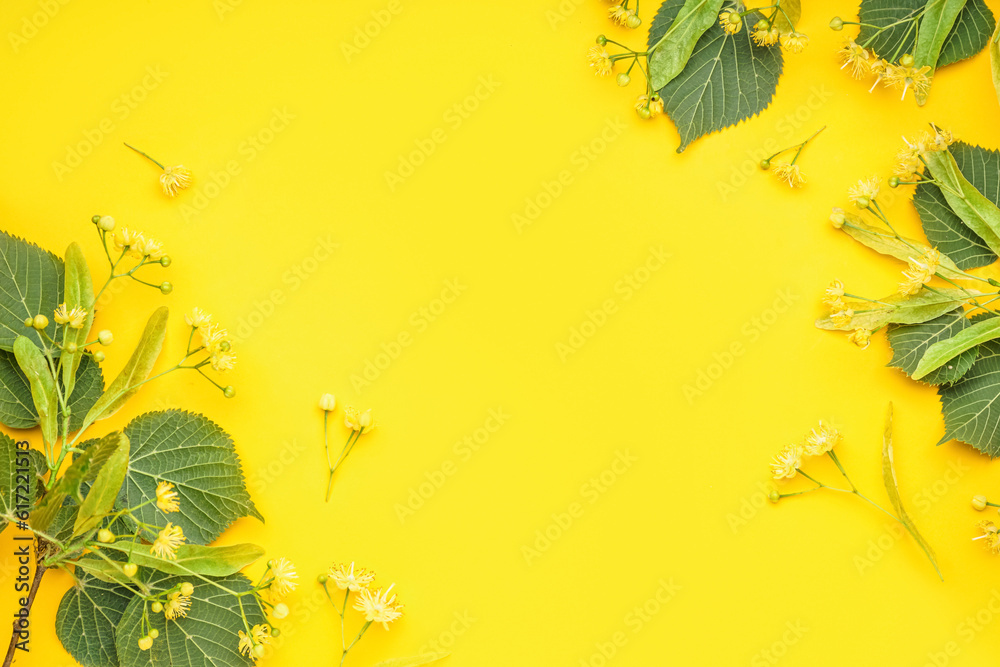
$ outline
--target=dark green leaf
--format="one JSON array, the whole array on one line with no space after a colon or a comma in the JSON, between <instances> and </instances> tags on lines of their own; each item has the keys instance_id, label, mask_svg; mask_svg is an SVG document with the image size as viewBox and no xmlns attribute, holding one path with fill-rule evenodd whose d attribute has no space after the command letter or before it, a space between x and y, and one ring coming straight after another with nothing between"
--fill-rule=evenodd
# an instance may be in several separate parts
<instances>
[{"instance_id":1,"label":"dark green leaf","mask_svg":"<svg viewBox=\"0 0 1000 667\"><path fill-rule=\"evenodd\" d=\"M98 527L106 514L111 511L124 481L129 461L129 442L124 434L116 433L109 436L109 440L116 440L117 444L106 459L100 466L80 507L74 526L74 535L81 535Z\"/></svg>"},{"instance_id":2,"label":"dark green leaf","mask_svg":"<svg viewBox=\"0 0 1000 667\"><path fill-rule=\"evenodd\" d=\"M65 593L57 611L55 625L57 635L64 648L84 667L118 667L119 663L115 640L115 631L129 603L134 597L133 593L123 586L105 582L84 573L78 573L78 584Z\"/></svg>"},{"instance_id":3,"label":"dark green leaf","mask_svg":"<svg viewBox=\"0 0 1000 667\"><path fill-rule=\"evenodd\" d=\"M23 518L34 503L38 481L36 476L37 468L33 457L28 449L19 449L14 440L5 434L0 433L0 513L6 518L0 518L0 531L4 530L8 523L6 517L17 520L19 512L24 512Z\"/></svg>"},{"instance_id":4,"label":"dark green leaf","mask_svg":"<svg viewBox=\"0 0 1000 667\"><path fill-rule=\"evenodd\" d=\"M64 277L63 262L57 256L23 240L0 231L0 349L12 350L15 339L20 335L27 336L37 347L42 347L43 342L38 332L24 326L25 319L41 314L50 319L46 332L52 340L56 340L57 328L53 320L54 309L63 301Z\"/></svg>"},{"instance_id":5,"label":"dark green leaf","mask_svg":"<svg viewBox=\"0 0 1000 667\"><path fill-rule=\"evenodd\" d=\"M969 326L968 320L959 309L924 323L908 325L890 325L887 331L887 337L893 351L893 356L888 365L902 370L911 376L927 348L938 341L948 339ZM978 353L976 348L963 353L949 365L931 373L921 380L926 383L936 385L954 382L967 372L974 362Z\"/></svg>"},{"instance_id":6,"label":"dark green leaf","mask_svg":"<svg viewBox=\"0 0 1000 667\"><path fill-rule=\"evenodd\" d=\"M995 339L1000 338L1000 317L994 316L979 320L948 338L935 342L927 348L917 367L912 374L913 378L919 380L938 370L969 352L977 352L978 345Z\"/></svg>"},{"instance_id":7,"label":"dark green leaf","mask_svg":"<svg viewBox=\"0 0 1000 667\"><path fill-rule=\"evenodd\" d=\"M966 0L928 0L921 18L917 32L913 54L915 68L929 67L928 76L932 78L941 51L946 38L955 26L959 14L966 4ZM928 91L914 90L918 105L925 105Z\"/></svg>"},{"instance_id":8,"label":"dark green leaf","mask_svg":"<svg viewBox=\"0 0 1000 667\"><path fill-rule=\"evenodd\" d=\"M149 583L154 590L167 590L181 582L191 582L194 586L191 606L185 617L166 621L163 614L149 614L151 625L160 632L149 651L140 651L138 641L145 633L141 623L143 612L143 600L134 597L122 617L117 636L117 647L122 666L130 667L241 667L253 665L253 660L240 654L238 632L245 631L238 598L209 583L189 577L166 577L155 572ZM250 627L267 622L259 603L251 596L240 597ZM251 583L241 574L213 580L237 594L251 589Z\"/></svg>"},{"instance_id":9,"label":"dark green leaf","mask_svg":"<svg viewBox=\"0 0 1000 667\"><path fill-rule=\"evenodd\" d=\"M987 44L994 29L995 21L993 14L983 0L968 0L949 36L941 50L937 63L938 68L960 61L973 56L983 50Z\"/></svg>"},{"instance_id":10,"label":"dark green leaf","mask_svg":"<svg viewBox=\"0 0 1000 667\"><path fill-rule=\"evenodd\" d=\"M862 0L860 7L860 22L881 27L897 24L875 35L877 29L864 26L860 30L857 43L874 50L877 55L888 60L897 54L891 62L897 63L900 56L906 53L914 54L916 31L920 12L927 4L927 0ZM993 16L983 0L968 0L963 8L944 42L937 60L936 67L940 68L976 54L985 47L993 27ZM906 21L907 17L915 20Z\"/></svg>"},{"instance_id":11,"label":"dark green leaf","mask_svg":"<svg viewBox=\"0 0 1000 667\"><path fill-rule=\"evenodd\" d=\"M1000 341L991 341L980 346L978 359L963 377L953 384L940 386L938 390L941 400L946 432L939 444L955 439L966 443L991 457L1000 456Z\"/></svg>"},{"instance_id":12,"label":"dark green leaf","mask_svg":"<svg viewBox=\"0 0 1000 667\"><path fill-rule=\"evenodd\" d=\"M0 350L0 424L17 429L31 428L38 425L39 419L33 403L27 378L19 367L12 352ZM86 414L103 392L103 377L99 366L90 355L83 355L77 371L76 387L69 401L71 411L70 430L75 431L80 427Z\"/></svg>"},{"instance_id":13,"label":"dark green leaf","mask_svg":"<svg viewBox=\"0 0 1000 667\"><path fill-rule=\"evenodd\" d=\"M745 29L734 35L727 35L716 21L699 39L684 70L659 91L667 113L677 126L682 141L677 152L682 152L692 141L709 133L732 126L759 113L770 104L782 69L782 56L780 47L764 47L755 45L750 36L751 30ZM662 38L683 4L682 0L669 0L661 6L649 35L649 44L655 44ZM744 17L745 26L751 26L762 17L757 13L751 13Z\"/></svg>"},{"instance_id":14,"label":"dark green leaf","mask_svg":"<svg viewBox=\"0 0 1000 667\"><path fill-rule=\"evenodd\" d=\"M83 352L83 346L87 341L94 317L94 291L89 269L80 246L74 242L67 249L65 260L65 304L68 311L79 307L87 312L84 324L81 328L63 327L63 344L64 348L71 344L77 345L78 350L74 353L63 352L62 383L67 395L72 396L77 375L77 371Z\"/></svg>"},{"instance_id":15,"label":"dark green leaf","mask_svg":"<svg viewBox=\"0 0 1000 667\"><path fill-rule=\"evenodd\" d=\"M658 13L651 24L650 33L663 34L655 44L650 42L649 70L651 86L655 89L660 89L676 77L684 69L699 39L717 20L725 0L682 0L683 4L676 14L669 20L669 27L661 28L658 22L665 20L663 12Z\"/></svg>"},{"instance_id":16,"label":"dark green leaf","mask_svg":"<svg viewBox=\"0 0 1000 667\"><path fill-rule=\"evenodd\" d=\"M166 481L174 484L179 495L180 511L166 515L153 503L140 508L136 513L142 522L160 525L170 521L182 528L191 543L206 544L214 540L237 518L251 516L262 520L247 491L239 459L229 436L218 426L203 416L175 410L145 414L132 421L124 430L131 443L130 468L117 503L118 508L134 507L155 497L157 482Z\"/></svg>"},{"instance_id":17,"label":"dark green leaf","mask_svg":"<svg viewBox=\"0 0 1000 667\"><path fill-rule=\"evenodd\" d=\"M58 425L59 405L55 379L48 363L41 350L25 336L19 336L14 341L13 350L18 366L27 378L34 407L38 415L44 443L52 446L58 438L59 429Z\"/></svg>"}]
</instances>

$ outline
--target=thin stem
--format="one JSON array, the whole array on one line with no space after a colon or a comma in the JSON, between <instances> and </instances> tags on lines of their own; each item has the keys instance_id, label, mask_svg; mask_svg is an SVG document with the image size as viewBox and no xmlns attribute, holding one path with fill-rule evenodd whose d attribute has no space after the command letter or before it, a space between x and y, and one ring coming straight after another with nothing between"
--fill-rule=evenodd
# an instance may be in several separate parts
<instances>
[{"instance_id":1,"label":"thin stem","mask_svg":"<svg viewBox=\"0 0 1000 667\"><path fill-rule=\"evenodd\" d=\"M24 608L29 612L34 602L36 596L43 576L47 568L39 561L37 561L34 575ZM12 625L12 635L2 667L10 667L14 658L14 652L17 648L18 640L20 636L18 628L18 620L15 620Z\"/></svg>"},{"instance_id":2,"label":"thin stem","mask_svg":"<svg viewBox=\"0 0 1000 667\"><path fill-rule=\"evenodd\" d=\"M155 164L161 168L161 170L166 170L165 166L144 152L128 144L123 142L125 145L134 151L145 157Z\"/></svg>"}]
</instances>

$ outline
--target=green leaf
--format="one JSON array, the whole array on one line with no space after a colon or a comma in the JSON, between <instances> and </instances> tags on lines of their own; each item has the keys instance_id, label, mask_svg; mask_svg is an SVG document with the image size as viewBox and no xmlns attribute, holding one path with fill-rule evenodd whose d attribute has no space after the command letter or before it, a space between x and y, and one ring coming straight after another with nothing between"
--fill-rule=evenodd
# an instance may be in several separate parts
<instances>
[{"instance_id":1,"label":"green leaf","mask_svg":"<svg viewBox=\"0 0 1000 667\"><path fill-rule=\"evenodd\" d=\"M120 552L127 555L130 561L140 566L154 569L170 574L185 575L198 574L208 576L224 576L236 573L261 558L265 552L262 548L254 544L246 543L224 546L183 545L176 550L176 560L168 560L160 558L152 554L149 546L139 545L133 546L127 542L118 542L103 546L102 548ZM109 576L115 576L113 567L102 561L101 565L96 567L95 571L102 571Z\"/></svg>"},{"instance_id":2,"label":"green leaf","mask_svg":"<svg viewBox=\"0 0 1000 667\"><path fill-rule=\"evenodd\" d=\"M74 242L67 249L65 259L65 302L67 311L77 307L88 311L82 328L63 327L63 348L72 343L78 347L78 351L71 354L64 351L62 358L62 381L66 395L72 396L76 379L77 369L84 354L83 349L92 326L94 315L94 294L91 276L80 246Z\"/></svg>"},{"instance_id":3,"label":"green leaf","mask_svg":"<svg viewBox=\"0 0 1000 667\"><path fill-rule=\"evenodd\" d=\"M933 248L917 240L904 237L898 237L890 232L868 224L861 218L845 211L845 224L841 227L842 231L864 245L882 254L891 256L906 263L910 258L919 258ZM938 272L943 277L954 280L966 278L953 260L942 251Z\"/></svg>"},{"instance_id":4,"label":"green leaf","mask_svg":"<svg viewBox=\"0 0 1000 667\"><path fill-rule=\"evenodd\" d=\"M859 13L861 23L879 27L894 26L878 32L876 28L863 25L855 42L873 50L879 56L897 64L900 56L906 53L915 54L917 26L921 23L919 12L928 4L928 0L862 0ZM974 55L985 47L993 26L993 16L983 0L968 0L944 41L935 65L940 68Z\"/></svg>"},{"instance_id":5,"label":"green leaf","mask_svg":"<svg viewBox=\"0 0 1000 667\"><path fill-rule=\"evenodd\" d=\"M34 503L38 481L36 475L37 469L29 450L18 448L14 440L5 434L0 433L0 513L5 517L18 518L18 512L25 512L19 516L27 517L27 512ZM0 518L0 533L8 526L7 518Z\"/></svg>"},{"instance_id":6,"label":"green leaf","mask_svg":"<svg viewBox=\"0 0 1000 667\"><path fill-rule=\"evenodd\" d=\"M73 535L81 535L96 528L113 506L123 484L129 463L129 440L124 434L116 433L108 436L107 441L117 443L97 472L85 499L80 506L73 530Z\"/></svg>"},{"instance_id":7,"label":"green leaf","mask_svg":"<svg viewBox=\"0 0 1000 667\"><path fill-rule=\"evenodd\" d=\"M882 466L883 480L890 500L899 520L915 540L924 552L932 564L939 577L943 582L943 578L930 546L917 529L915 524L903 507L899 491L894 465L893 455L892 432L893 406L890 402L887 412L884 434L882 456Z\"/></svg>"},{"instance_id":8,"label":"green leaf","mask_svg":"<svg viewBox=\"0 0 1000 667\"><path fill-rule=\"evenodd\" d=\"M991 317L977 322L962 330L950 338L936 342L928 347L912 375L914 380L919 380L967 351L974 350L978 345L1000 337L1000 317Z\"/></svg>"},{"instance_id":9,"label":"green leaf","mask_svg":"<svg viewBox=\"0 0 1000 667\"><path fill-rule=\"evenodd\" d=\"M800 0L781 0L781 11L779 11L775 20L775 24L781 32L790 32L794 30L801 17L801 7Z\"/></svg>"},{"instance_id":10,"label":"green leaf","mask_svg":"<svg viewBox=\"0 0 1000 667\"><path fill-rule=\"evenodd\" d=\"M969 321L960 309L924 323L908 325L890 325L887 331L887 337L894 354L888 365L902 370L912 376L928 347L941 340L945 340L969 327ZM954 382L967 372L974 362L978 353L975 348L961 353L953 363L930 373L921 380L926 383L936 385Z\"/></svg>"},{"instance_id":11,"label":"green leaf","mask_svg":"<svg viewBox=\"0 0 1000 667\"><path fill-rule=\"evenodd\" d=\"M998 24L992 35L989 44L989 48L991 63L991 68L993 83L999 101L1000 99L1000 24Z\"/></svg>"},{"instance_id":12,"label":"green leaf","mask_svg":"<svg viewBox=\"0 0 1000 667\"><path fill-rule=\"evenodd\" d=\"M1000 456L1000 341L991 341L980 345L978 358L969 371L955 383L938 388L945 424L945 434L938 445L954 439L970 445L993 458Z\"/></svg>"},{"instance_id":13,"label":"green leaf","mask_svg":"<svg viewBox=\"0 0 1000 667\"><path fill-rule=\"evenodd\" d=\"M451 654L443 651L436 651L430 652L417 656L402 658L393 658L376 663L373 667L415 667L435 662L447 657Z\"/></svg>"},{"instance_id":14,"label":"green leaf","mask_svg":"<svg viewBox=\"0 0 1000 667\"><path fill-rule=\"evenodd\" d=\"M98 440L91 440L78 445L83 451L75 457L72 463L63 473L56 484L46 495L31 516L32 525L42 531L46 531L68 498L78 504L83 502L81 487L86 483L94 481L104 466L119 448L120 433L112 433Z\"/></svg>"},{"instance_id":15,"label":"green leaf","mask_svg":"<svg viewBox=\"0 0 1000 667\"><path fill-rule=\"evenodd\" d=\"M915 68L929 67L928 77L932 77L941 51L946 38L950 33L955 25L959 14L966 4L966 0L928 0L921 18L917 32L913 55ZM915 91L917 103L921 106L926 103L927 94Z\"/></svg>"},{"instance_id":16,"label":"green leaf","mask_svg":"<svg viewBox=\"0 0 1000 667\"><path fill-rule=\"evenodd\" d=\"M856 311L848 326L838 326L829 316L816 321L816 326L821 329L847 331L859 328L864 328L874 331L888 324L917 324L929 321L957 308L964 303L968 296L982 294L974 290L942 289L933 292L925 289L914 295L904 297L896 293L879 300L884 304L853 301L850 305Z\"/></svg>"},{"instance_id":17,"label":"green leaf","mask_svg":"<svg viewBox=\"0 0 1000 667\"><path fill-rule=\"evenodd\" d=\"M58 440L58 422L59 405L55 379L41 350L25 336L20 336L14 342L13 351L21 371L25 374L28 381L35 410L38 415L44 442L50 445Z\"/></svg>"},{"instance_id":18,"label":"green leaf","mask_svg":"<svg viewBox=\"0 0 1000 667\"><path fill-rule=\"evenodd\" d=\"M654 89L659 90L676 77L685 68L699 39L717 20L725 0L683 0L683 7L668 20L668 27L661 27L658 23L665 20L662 7L655 17L650 28L650 33L662 34L655 44L650 41L649 71L651 84Z\"/></svg>"},{"instance_id":19,"label":"green leaf","mask_svg":"<svg viewBox=\"0 0 1000 667\"><path fill-rule=\"evenodd\" d=\"M995 261L997 256L982 239L966 225L952 209L938 186L930 182L916 186L913 202L920 216L924 231L931 244L953 259L956 265L963 270L985 266ZM990 201L1000 207L1000 151L990 150L960 142L956 142L949 148L959 170L966 179Z\"/></svg>"},{"instance_id":20,"label":"green leaf","mask_svg":"<svg viewBox=\"0 0 1000 667\"><path fill-rule=\"evenodd\" d=\"M64 273L63 262L57 256L23 240L0 231L0 349L13 350L14 341L19 336L26 336L38 347L43 347L43 341L38 331L25 327L24 322L27 318L42 314L50 319L46 332L53 341L57 337L57 328L52 317L55 309L63 300Z\"/></svg>"},{"instance_id":21,"label":"green leaf","mask_svg":"<svg viewBox=\"0 0 1000 667\"><path fill-rule=\"evenodd\" d=\"M754 44L748 28L729 36L716 21L699 39L686 66L679 75L658 91L664 102L666 112L677 126L681 139L677 152L682 152L694 139L736 124L759 113L771 103L782 68L782 54L780 47L765 47ZM661 6L649 35L649 45L655 44L663 37L682 6L682 0L669 0ZM762 17L753 12L744 17L744 23L749 27Z\"/></svg>"},{"instance_id":22,"label":"green leaf","mask_svg":"<svg viewBox=\"0 0 1000 667\"><path fill-rule=\"evenodd\" d=\"M959 169L956 161L950 151L926 152L923 157L933 177L942 184L941 191L949 206L968 227L985 242L994 254L1000 254L1000 209L981 192L972 185Z\"/></svg>"},{"instance_id":23,"label":"green leaf","mask_svg":"<svg viewBox=\"0 0 1000 667\"><path fill-rule=\"evenodd\" d=\"M22 429L31 428L38 425L39 419L32 400L30 387L27 378L21 370L12 352L0 350L0 423L11 428ZM99 364L89 355L84 355L77 371L76 387L69 401L71 411L70 422L70 430L75 431L81 426L84 416L104 391L103 378Z\"/></svg>"},{"instance_id":24,"label":"green leaf","mask_svg":"<svg viewBox=\"0 0 1000 667\"><path fill-rule=\"evenodd\" d=\"M139 389L141 385L148 377L161 351L166 331L166 327L169 310L165 307L159 307L150 317L138 344L122 371L88 412L84 421L85 426L95 421L109 417L117 412Z\"/></svg>"},{"instance_id":25,"label":"green leaf","mask_svg":"<svg viewBox=\"0 0 1000 667\"><path fill-rule=\"evenodd\" d=\"M128 667L249 667L254 664L251 659L240 654L238 648L238 632L246 630L240 611L240 600L250 626L265 623L266 619L258 602L253 596L236 597L207 582L187 577L157 577L154 573L154 578L149 582L154 590L166 590L186 580L194 585L193 599L187 616L166 622L163 614L149 614L150 624L160 633L149 651L140 651L138 641L145 633L141 620L143 616L143 601L136 596L128 606L118 627L117 646L121 664ZM252 589L250 582L240 574L214 580L219 584L238 594Z\"/></svg>"},{"instance_id":26,"label":"green leaf","mask_svg":"<svg viewBox=\"0 0 1000 667\"><path fill-rule=\"evenodd\" d=\"M78 662L85 667L118 667L119 662L116 644L116 630L130 601L137 599L130 590L120 585L105 582L81 572L78 576L78 584L64 594L57 611L55 625L56 633L64 648Z\"/></svg>"},{"instance_id":27,"label":"green leaf","mask_svg":"<svg viewBox=\"0 0 1000 667\"><path fill-rule=\"evenodd\" d=\"M230 438L220 427L203 416L175 410L145 414L132 421L124 430L131 443L131 461L128 474L117 503L118 508L133 507L156 497L155 490L159 481L173 483L179 496L180 511L165 515L153 502L134 512L145 523L164 525L168 520L181 527L189 542L206 544L214 540L237 518L251 516L263 520L247 492L240 462Z\"/></svg>"}]
</instances>

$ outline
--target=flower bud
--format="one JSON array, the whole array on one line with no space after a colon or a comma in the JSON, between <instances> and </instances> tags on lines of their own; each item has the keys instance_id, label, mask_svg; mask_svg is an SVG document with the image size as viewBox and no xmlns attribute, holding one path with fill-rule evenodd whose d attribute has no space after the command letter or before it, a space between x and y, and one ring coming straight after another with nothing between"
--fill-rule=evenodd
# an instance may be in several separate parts
<instances>
[{"instance_id":1,"label":"flower bud","mask_svg":"<svg viewBox=\"0 0 1000 667\"><path fill-rule=\"evenodd\" d=\"M109 216L100 217L97 223L98 228L106 232L112 231L115 227L115 221L113 217Z\"/></svg>"},{"instance_id":2,"label":"flower bud","mask_svg":"<svg viewBox=\"0 0 1000 667\"><path fill-rule=\"evenodd\" d=\"M284 603L277 603L273 609L272 614L273 618L278 619L283 619L287 617L289 612L288 606Z\"/></svg>"},{"instance_id":3,"label":"flower bud","mask_svg":"<svg viewBox=\"0 0 1000 667\"><path fill-rule=\"evenodd\" d=\"M770 29L767 19L760 19L754 26L754 30L761 31L766 31Z\"/></svg>"},{"instance_id":4,"label":"flower bud","mask_svg":"<svg viewBox=\"0 0 1000 667\"><path fill-rule=\"evenodd\" d=\"M637 112L640 117L644 119L649 119L651 116L651 112L648 106L644 106L637 109Z\"/></svg>"},{"instance_id":5,"label":"flower bud","mask_svg":"<svg viewBox=\"0 0 1000 667\"><path fill-rule=\"evenodd\" d=\"M233 398L236 393L234 386L226 386L223 390L224 397L229 398Z\"/></svg>"},{"instance_id":6,"label":"flower bud","mask_svg":"<svg viewBox=\"0 0 1000 667\"><path fill-rule=\"evenodd\" d=\"M761 160L759 165L761 170L769 170L770 166L770 159L766 158Z\"/></svg>"},{"instance_id":7,"label":"flower bud","mask_svg":"<svg viewBox=\"0 0 1000 667\"><path fill-rule=\"evenodd\" d=\"M32 317L28 317L24 319L23 323L25 327L29 328L33 327L33 324L34 320Z\"/></svg>"},{"instance_id":8,"label":"flower bud","mask_svg":"<svg viewBox=\"0 0 1000 667\"><path fill-rule=\"evenodd\" d=\"M912 67L914 64L914 59L912 55L907 53L902 55L899 60L899 64L904 67Z\"/></svg>"},{"instance_id":9,"label":"flower bud","mask_svg":"<svg viewBox=\"0 0 1000 667\"><path fill-rule=\"evenodd\" d=\"M635 29L639 27L642 22L640 18L634 13L632 13L627 17L625 26L631 29Z\"/></svg>"},{"instance_id":10,"label":"flower bud","mask_svg":"<svg viewBox=\"0 0 1000 667\"><path fill-rule=\"evenodd\" d=\"M109 530L105 528L98 530L97 538L99 542L107 544L113 543L115 539L115 535Z\"/></svg>"},{"instance_id":11,"label":"flower bud","mask_svg":"<svg viewBox=\"0 0 1000 667\"><path fill-rule=\"evenodd\" d=\"M272 637L279 637L281 633L279 628L275 627L272 626L271 631L271 633L270 633Z\"/></svg>"},{"instance_id":12,"label":"flower bud","mask_svg":"<svg viewBox=\"0 0 1000 667\"><path fill-rule=\"evenodd\" d=\"M780 499L780 495L777 490L771 489L768 495L768 498L771 503L778 503Z\"/></svg>"},{"instance_id":13,"label":"flower bud","mask_svg":"<svg viewBox=\"0 0 1000 667\"><path fill-rule=\"evenodd\" d=\"M628 85L630 81L629 75L623 72L617 75L616 81L618 86L624 87Z\"/></svg>"},{"instance_id":14,"label":"flower bud","mask_svg":"<svg viewBox=\"0 0 1000 667\"><path fill-rule=\"evenodd\" d=\"M191 596L194 591L193 585L189 582L183 582L180 590L182 595L187 596Z\"/></svg>"},{"instance_id":15,"label":"flower bud","mask_svg":"<svg viewBox=\"0 0 1000 667\"><path fill-rule=\"evenodd\" d=\"M265 647L261 644L257 644L253 646L252 652L255 657L259 659L263 657L265 653Z\"/></svg>"},{"instance_id":16,"label":"flower bud","mask_svg":"<svg viewBox=\"0 0 1000 667\"><path fill-rule=\"evenodd\" d=\"M169 256L165 255L164 256L160 258L159 262L162 267L167 267L171 265L172 261L172 260Z\"/></svg>"},{"instance_id":17,"label":"flower bud","mask_svg":"<svg viewBox=\"0 0 1000 667\"><path fill-rule=\"evenodd\" d=\"M601 46L605 46L607 44L607 40L605 35L601 34L596 39L596 43Z\"/></svg>"},{"instance_id":18,"label":"flower bud","mask_svg":"<svg viewBox=\"0 0 1000 667\"><path fill-rule=\"evenodd\" d=\"M43 315L39 314L32 319L32 326L37 330L42 330L48 327L49 321L47 317Z\"/></svg>"},{"instance_id":19,"label":"flower bud","mask_svg":"<svg viewBox=\"0 0 1000 667\"><path fill-rule=\"evenodd\" d=\"M93 358L96 362L100 363L104 361L106 357L103 351L98 350L92 354Z\"/></svg>"},{"instance_id":20,"label":"flower bud","mask_svg":"<svg viewBox=\"0 0 1000 667\"><path fill-rule=\"evenodd\" d=\"M165 280L159 287L162 294L167 295L171 293L173 289L173 287L171 283Z\"/></svg>"},{"instance_id":21,"label":"flower bud","mask_svg":"<svg viewBox=\"0 0 1000 667\"><path fill-rule=\"evenodd\" d=\"M94 215L92 218L92 223L96 225L100 221L102 216L98 215Z\"/></svg>"},{"instance_id":22,"label":"flower bud","mask_svg":"<svg viewBox=\"0 0 1000 667\"><path fill-rule=\"evenodd\" d=\"M162 603L158 602L153 602L151 606L151 610L155 613L160 613L163 611L163 607Z\"/></svg>"},{"instance_id":23,"label":"flower bud","mask_svg":"<svg viewBox=\"0 0 1000 667\"><path fill-rule=\"evenodd\" d=\"M334 395L329 393L325 393L320 397L319 405L322 410L326 412L330 412L335 410L336 404L336 400Z\"/></svg>"},{"instance_id":24,"label":"flower bud","mask_svg":"<svg viewBox=\"0 0 1000 667\"><path fill-rule=\"evenodd\" d=\"M78 346L73 342L68 342L64 347L65 352L69 354L73 354L77 352Z\"/></svg>"},{"instance_id":25,"label":"flower bud","mask_svg":"<svg viewBox=\"0 0 1000 667\"><path fill-rule=\"evenodd\" d=\"M103 346L108 346L112 344L114 339L113 333L109 330L104 329L98 333L98 339L99 343Z\"/></svg>"},{"instance_id":26,"label":"flower bud","mask_svg":"<svg viewBox=\"0 0 1000 667\"><path fill-rule=\"evenodd\" d=\"M900 182L899 178L894 176L888 179L888 184L890 188L895 188L899 186Z\"/></svg>"},{"instance_id":27,"label":"flower bud","mask_svg":"<svg viewBox=\"0 0 1000 667\"><path fill-rule=\"evenodd\" d=\"M830 21L829 26L832 30L839 31L843 29L844 23L842 19L838 16L836 16Z\"/></svg>"},{"instance_id":28,"label":"flower bud","mask_svg":"<svg viewBox=\"0 0 1000 667\"><path fill-rule=\"evenodd\" d=\"M145 651L149 650L152 646L153 640L150 636L144 636L138 640L138 645L141 651Z\"/></svg>"},{"instance_id":29,"label":"flower bud","mask_svg":"<svg viewBox=\"0 0 1000 667\"><path fill-rule=\"evenodd\" d=\"M325 584L329 577L325 574L319 574L317 578L318 583L323 584Z\"/></svg>"},{"instance_id":30,"label":"flower bud","mask_svg":"<svg viewBox=\"0 0 1000 667\"><path fill-rule=\"evenodd\" d=\"M135 563L126 563L123 567L124 574L130 578L134 577L137 573L138 567Z\"/></svg>"},{"instance_id":31,"label":"flower bud","mask_svg":"<svg viewBox=\"0 0 1000 667\"><path fill-rule=\"evenodd\" d=\"M836 229L842 228L846 220L846 217L842 208L834 208L829 218L831 222Z\"/></svg>"},{"instance_id":32,"label":"flower bud","mask_svg":"<svg viewBox=\"0 0 1000 667\"><path fill-rule=\"evenodd\" d=\"M151 628L149 632L149 636L154 639L158 638L159 634L158 630L154 628Z\"/></svg>"},{"instance_id":33,"label":"flower bud","mask_svg":"<svg viewBox=\"0 0 1000 667\"><path fill-rule=\"evenodd\" d=\"M987 498L982 495L977 495L972 498L972 506L975 510L979 511L983 511L987 506Z\"/></svg>"}]
</instances>

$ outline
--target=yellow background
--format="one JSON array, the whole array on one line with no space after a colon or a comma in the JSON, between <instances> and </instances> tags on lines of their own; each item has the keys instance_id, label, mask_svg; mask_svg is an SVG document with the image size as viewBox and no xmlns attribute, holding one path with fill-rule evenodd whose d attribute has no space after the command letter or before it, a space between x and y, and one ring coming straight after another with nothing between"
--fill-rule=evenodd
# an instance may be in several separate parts
<instances>
[{"instance_id":1,"label":"yellow background","mask_svg":"<svg viewBox=\"0 0 1000 667\"><path fill-rule=\"evenodd\" d=\"M407 612L388 632L374 627L347 661L355 666L415 653L435 641L451 647L447 665L923 665L954 643L938 665L991 665L1000 647L1000 619L987 606L999 587L996 560L974 543L973 493L1000 496L988 459L957 443L934 447L944 431L936 393L883 366L891 356L881 334L865 352L812 325L825 284L838 277L854 292L876 296L893 291L901 269L835 232L825 219L859 177L888 175L901 138L935 121L967 141L995 147L999 115L986 53L941 71L924 109L839 72L835 52L846 35L826 28L832 15L854 16L856 2L807 3L800 27L812 40L804 55L788 57L775 101L759 118L697 141L681 156L669 120L640 121L631 107L639 82L624 90L593 76L584 55L599 32L640 46L655 3L643 2L644 26L634 33L609 25L597 0L509 4L364 0L357 2L66 2L43 21L43 1L11 0L0 11L3 83L0 227L57 251L80 239L99 282L107 270L89 218L99 212L162 240L175 263L161 274L176 286L169 298L135 284L115 292L97 322L117 335L104 369L108 378L123 364L149 310L165 302L174 313L163 365L184 351L183 311L201 305L240 337L233 401L194 376L173 375L144 389L129 409L94 432L117 428L144 410L176 407L203 412L233 434L265 523L242 519L220 542L252 541L294 561L303 579L270 665L332 664L339 653L334 615L313 579L333 561L356 561L396 585ZM904 499L940 558L943 584L910 538L898 538L884 516L852 498L820 493L766 505L762 490L773 453L826 418L846 434L840 457L863 491L885 502L879 474L881 422L888 401L896 402L898 472ZM344 405L374 408L380 427L360 443L339 474L330 504L322 503L326 475L317 398L328 390ZM61 667L74 664L56 640L52 620L69 577L52 572L33 614L31 653L17 664ZM800 161L810 183L794 193L754 167L762 151L795 143L827 124ZM197 186L171 201L158 191L157 169L121 145L124 140L195 171ZM487 425L491 409L507 416L476 452L457 444ZM3 537L2 619L12 610L9 530ZM889 208L902 229L918 234L917 218L903 195ZM422 147L412 174L390 186L386 177ZM575 327L591 334L579 350L560 356ZM684 396L702 372L718 376L701 396ZM600 327L583 326L609 299L615 308ZM660 247L670 258L648 275L640 269ZM546 529L555 539L537 555L525 555ZM452 303L437 302L449 280L461 286ZM412 515L399 516L413 493L427 496ZM531 201L541 209L529 226L516 227ZM630 293L620 286L627 275L648 279ZM815 472L834 482L836 470L820 464ZM555 521L579 503L566 529ZM332 446L345 436L337 413ZM634 462L605 473L625 453ZM72 152L88 153L66 171Z\"/></svg>"}]
</instances>

